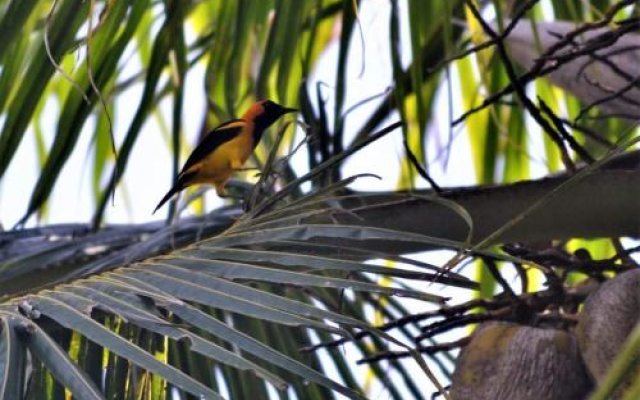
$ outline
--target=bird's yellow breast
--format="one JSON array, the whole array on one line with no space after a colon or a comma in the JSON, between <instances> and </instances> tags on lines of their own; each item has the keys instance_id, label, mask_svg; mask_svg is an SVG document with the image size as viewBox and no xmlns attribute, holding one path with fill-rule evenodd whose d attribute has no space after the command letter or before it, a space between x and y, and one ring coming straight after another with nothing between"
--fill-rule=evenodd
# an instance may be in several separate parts
<instances>
[{"instance_id":1,"label":"bird's yellow breast","mask_svg":"<svg viewBox=\"0 0 640 400\"><path fill-rule=\"evenodd\" d=\"M251 154L253 149L253 141L251 135L247 134L243 133L224 143L217 148L205 157L199 162L191 167L188 172L196 172L192 182L195 183L206 183L213 184L217 186L223 185L230 177L235 172L242 167Z\"/></svg>"}]
</instances>

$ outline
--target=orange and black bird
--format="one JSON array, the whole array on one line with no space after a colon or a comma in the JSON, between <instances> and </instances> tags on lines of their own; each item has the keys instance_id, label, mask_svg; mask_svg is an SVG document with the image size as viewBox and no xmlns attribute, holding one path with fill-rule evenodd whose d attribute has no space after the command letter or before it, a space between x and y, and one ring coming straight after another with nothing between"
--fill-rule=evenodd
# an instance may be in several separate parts
<instances>
[{"instance_id":1,"label":"orange and black bird","mask_svg":"<svg viewBox=\"0 0 640 400\"><path fill-rule=\"evenodd\" d=\"M177 178L176 182L155 208L154 213L161 207L175 194L189 186L196 184L214 184L217 194L221 197L225 195L225 184L234 172L240 170L259 142L264 131L278 119L285 114L297 111L296 109L284 107L270 100L262 100L252 105L241 118L231 120L222 124L210 131L196 147L187 160Z\"/></svg>"}]
</instances>

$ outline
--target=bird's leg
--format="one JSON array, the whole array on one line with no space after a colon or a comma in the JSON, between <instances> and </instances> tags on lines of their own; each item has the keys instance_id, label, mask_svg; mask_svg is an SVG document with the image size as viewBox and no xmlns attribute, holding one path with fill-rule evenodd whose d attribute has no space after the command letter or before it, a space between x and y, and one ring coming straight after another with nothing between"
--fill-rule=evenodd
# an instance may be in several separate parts
<instances>
[{"instance_id":1,"label":"bird's leg","mask_svg":"<svg viewBox=\"0 0 640 400\"><path fill-rule=\"evenodd\" d=\"M243 194L235 195L231 195L222 188L218 191L218 195L223 198L232 198L237 199L242 201L243 209L245 212L249 210L250 206L251 198L253 191L252 189L246 190ZM243 167L243 162L238 159L230 160L229 165L233 172L237 172L255 170L260 171L259 168L253 167L249 167L247 168Z\"/></svg>"},{"instance_id":2,"label":"bird's leg","mask_svg":"<svg viewBox=\"0 0 640 400\"><path fill-rule=\"evenodd\" d=\"M223 184L216 184L215 187L216 193L218 197L223 198L228 198L230 197L227 192L225 188L225 183L221 183Z\"/></svg>"},{"instance_id":3,"label":"bird's leg","mask_svg":"<svg viewBox=\"0 0 640 400\"><path fill-rule=\"evenodd\" d=\"M217 195L221 198L226 199L244 200L244 196L242 195L232 194L227 191L225 187L226 186L226 182L225 182L221 184L216 184L215 187Z\"/></svg>"}]
</instances>

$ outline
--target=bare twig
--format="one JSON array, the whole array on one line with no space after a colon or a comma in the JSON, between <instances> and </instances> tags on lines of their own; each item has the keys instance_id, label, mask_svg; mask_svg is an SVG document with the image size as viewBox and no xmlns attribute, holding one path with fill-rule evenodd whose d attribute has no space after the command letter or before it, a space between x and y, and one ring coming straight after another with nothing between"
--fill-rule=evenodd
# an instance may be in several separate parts
<instances>
[{"instance_id":1,"label":"bare twig","mask_svg":"<svg viewBox=\"0 0 640 400\"><path fill-rule=\"evenodd\" d=\"M426 170L420 163L415 155L410 148L407 141L406 136L403 140L403 144L408 157L411 163L416 169L419 175L428 182L433 189L437 193L441 193L442 189L429 174Z\"/></svg>"},{"instance_id":2,"label":"bare twig","mask_svg":"<svg viewBox=\"0 0 640 400\"><path fill-rule=\"evenodd\" d=\"M434 354L443 351L450 351L467 345L470 341L470 337L465 337L458 340L450 342L442 343L426 346L420 346L415 349L422 354ZM385 352L381 352L368 357L363 358L356 363L358 364L372 363L389 360L394 360L411 356L410 352L404 351L389 351Z\"/></svg>"},{"instance_id":3,"label":"bare twig","mask_svg":"<svg viewBox=\"0 0 640 400\"><path fill-rule=\"evenodd\" d=\"M516 84L522 86L538 78L556 70L568 63L574 60L577 56L575 52L564 53L560 55L555 55L561 50L575 43L575 39L586 32L607 26L613 19L618 11L627 6L634 4L635 0L623 0L610 8L600 20L590 23L584 23L574 30L566 34L558 41L548 48L536 61L530 70L519 77L515 82L511 81L507 86L486 98L481 104L466 111L459 117L453 121L452 126L460 124L470 116L493 104L504 96L513 92L516 90ZM595 51L608 46L608 44L599 43L595 41L590 49L584 53L592 55ZM617 36L621 36L627 31L618 31ZM500 42L498 35L491 43L496 42Z\"/></svg>"},{"instance_id":4,"label":"bare twig","mask_svg":"<svg viewBox=\"0 0 640 400\"><path fill-rule=\"evenodd\" d=\"M575 166L565 147L561 136L542 116L540 111L527 96L524 87L520 82L508 54L504 43L490 25L485 21L480 12L472 1L467 0L466 3L472 13L489 37L495 40L496 50L504 65L507 74L516 94L525 108L543 130L554 142L560 151L563 162L568 170L575 171Z\"/></svg>"}]
</instances>

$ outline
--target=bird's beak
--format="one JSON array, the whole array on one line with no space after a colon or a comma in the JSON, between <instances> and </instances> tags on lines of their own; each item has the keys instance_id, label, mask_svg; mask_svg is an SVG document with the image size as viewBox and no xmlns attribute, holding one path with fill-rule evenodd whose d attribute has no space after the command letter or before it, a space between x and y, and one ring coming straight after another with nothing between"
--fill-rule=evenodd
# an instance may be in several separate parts
<instances>
[{"instance_id":1,"label":"bird's beak","mask_svg":"<svg viewBox=\"0 0 640 400\"><path fill-rule=\"evenodd\" d=\"M297 112L300 110L293 108L288 108L284 107L283 110L283 114Z\"/></svg>"}]
</instances>

